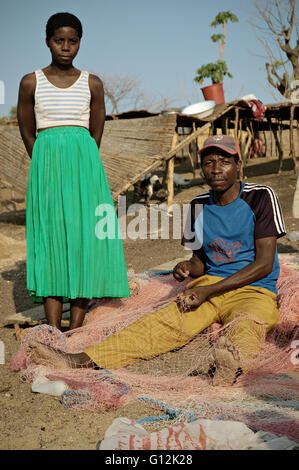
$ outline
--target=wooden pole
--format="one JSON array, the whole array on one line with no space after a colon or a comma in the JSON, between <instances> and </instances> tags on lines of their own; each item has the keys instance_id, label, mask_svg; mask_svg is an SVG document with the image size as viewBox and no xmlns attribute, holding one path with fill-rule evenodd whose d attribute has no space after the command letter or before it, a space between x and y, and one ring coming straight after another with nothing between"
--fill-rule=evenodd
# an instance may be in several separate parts
<instances>
[{"instance_id":1,"label":"wooden pole","mask_svg":"<svg viewBox=\"0 0 299 470\"><path fill-rule=\"evenodd\" d=\"M293 162L293 167L294 173L297 173L297 163L295 150L294 141L293 129L294 127L294 111L295 107L296 106L292 105L290 107L290 125L289 129L290 137L290 154L292 158Z\"/></svg>"},{"instance_id":2,"label":"wooden pole","mask_svg":"<svg viewBox=\"0 0 299 470\"><path fill-rule=\"evenodd\" d=\"M272 122L271 117L267 117L268 122L271 130L273 134L276 145L277 150L278 150L279 157L278 174L282 173L281 172L282 165L283 155L282 149L278 138L276 129L272 126Z\"/></svg>"},{"instance_id":3,"label":"wooden pole","mask_svg":"<svg viewBox=\"0 0 299 470\"><path fill-rule=\"evenodd\" d=\"M240 180L242 181L244 178L244 169L246 165L251 142L252 142L252 137L249 125L248 126L248 121L244 119L244 124L246 128L247 134L242 140L240 148L242 160L242 165L240 171Z\"/></svg>"},{"instance_id":4,"label":"wooden pole","mask_svg":"<svg viewBox=\"0 0 299 470\"><path fill-rule=\"evenodd\" d=\"M255 132L252 119L251 121L250 119L249 124L249 131L251 134L251 145L254 152L254 146L255 134L256 136ZM249 149L248 158L251 154L251 150L249 147ZM252 156L254 159L256 156L255 151Z\"/></svg>"},{"instance_id":5,"label":"wooden pole","mask_svg":"<svg viewBox=\"0 0 299 470\"><path fill-rule=\"evenodd\" d=\"M277 139L279 142L279 125L278 118L276 118L276 131ZM280 156L277 144L275 148L276 153L276 157L279 159Z\"/></svg>"},{"instance_id":6,"label":"wooden pole","mask_svg":"<svg viewBox=\"0 0 299 470\"><path fill-rule=\"evenodd\" d=\"M191 165L193 174L193 178L195 178L196 174L195 176L195 167L193 159L192 152L190 150L190 145L192 144L189 144L189 147L187 152Z\"/></svg>"},{"instance_id":7,"label":"wooden pole","mask_svg":"<svg viewBox=\"0 0 299 470\"><path fill-rule=\"evenodd\" d=\"M239 118L238 125L237 135L237 139L239 143L239 145L241 145L242 137L242 133L243 119L241 118Z\"/></svg>"},{"instance_id":8,"label":"wooden pole","mask_svg":"<svg viewBox=\"0 0 299 470\"><path fill-rule=\"evenodd\" d=\"M225 116L224 115L221 119L221 124L222 134L227 135L228 129L228 118Z\"/></svg>"},{"instance_id":9,"label":"wooden pole","mask_svg":"<svg viewBox=\"0 0 299 470\"><path fill-rule=\"evenodd\" d=\"M167 174L168 168L167 163L165 160L163 163L163 174L162 183L163 187L165 187L167 180Z\"/></svg>"},{"instance_id":10,"label":"wooden pole","mask_svg":"<svg viewBox=\"0 0 299 470\"><path fill-rule=\"evenodd\" d=\"M168 209L169 209L173 202L174 192L174 161L175 155L167 161L167 192L168 190L167 201ZM178 135L175 131L175 133L172 140L171 149L172 150L177 146L178 140Z\"/></svg>"},{"instance_id":11,"label":"wooden pole","mask_svg":"<svg viewBox=\"0 0 299 470\"><path fill-rule=\"evenodd\" d=\"M234 136L235 140L239 141L238 140L238 135L239 119L239 108L235 108L235 113L234 130Z\"/></svg>"},{"instance_id":12,"label":"wooden pole","mask_svg":"<svg viewBox=\"0 0 299 470\"><path fill-rule=\"evenodd\" d=\"M267 157L267 148L268 150L267 143L266 132L267 131L263 130L264 143L265 153L265 157Z\"/></svg>"},{"instance_id":13,"label":"wooden pole","mask_svg":"<svg viewBox=\"0 0 299 470\"><path fill-rule=\"evenodd\" d=\"M199 149L199 138L198 136L195 140L195 144L194 147L196 155L195 156L195 168L199 168L200 166ZM196 127L194 122L193 124L193 132L197 131L196 130Z\"/></svg>"},{"instance_id":14,"label":"wooden pole","mask_svg":"<svg viewBox=\"0 0 299 470\"><path fill-rule=\"evenodd\" d=\"M248 136L243 156L243 162L244 166L245 166L248 160L250 153L250 148L252 141L253 138L250 127L247 123L246 128L247 126L247 134Z\"/></svg>"},{"instance_id":15,"label":"wooden pole","mask_svg":"<svg viewBox=\"0 0 299 470\"><path fill-rule=\"evenodd\" d=\"M283 130L282 121L281 119L277 119L278 131L279 138L279 142L280 142L282 150L282 154L279 153L279 160L283 158ZM280 170L282 167L282 162L280 162Z\"/></svg>"},{"instance_id":16,"label":"wooden pole","mask_svg":"<svg viewBox=\"0 0 299 470\"><path fill-rule=\"evenodd\" d=\"M281 144L283 141L283 123L281 119L279 119L278 123L279 121L278 129L279 127L279 137ZM290 111L291 113L291 110Z\"/></svg>"}]
</instances>

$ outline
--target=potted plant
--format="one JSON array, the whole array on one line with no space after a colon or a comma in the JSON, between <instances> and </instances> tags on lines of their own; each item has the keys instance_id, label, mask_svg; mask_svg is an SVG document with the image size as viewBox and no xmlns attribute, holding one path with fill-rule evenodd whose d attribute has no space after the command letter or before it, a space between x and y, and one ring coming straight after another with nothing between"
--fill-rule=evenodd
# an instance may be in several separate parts
<instances>
[{"instance_id":1,"label":"potted plant","mask_svg":"<svg viewBox=\"0 0 299 470\"><path fill-rule=\"evenodd\" d=\"M213 84L202 88L203 95L206 100L214 100L218 104L225 103L223 88L223 77L226 76L232 78L232 76L228 70L226 62L223 59L224 49L226 42L226 30L228 21L237 22L238 20L237 16L228 11L218 13L214 20L209 26L215 27L222 24L223 33L219 34L215 34L211 36L212 41L218 43L220 51L220 57L218 61L204 65L197 70L197 75L194 80L202 84L205 78L210 78Z\"/></svg>"}]
</instances>

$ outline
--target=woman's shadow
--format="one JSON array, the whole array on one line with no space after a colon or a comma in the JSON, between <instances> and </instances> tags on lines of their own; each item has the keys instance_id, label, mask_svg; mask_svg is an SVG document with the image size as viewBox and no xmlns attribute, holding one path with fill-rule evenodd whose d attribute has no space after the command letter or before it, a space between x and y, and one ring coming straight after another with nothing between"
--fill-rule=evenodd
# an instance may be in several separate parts
<instances>
[{"instance_id":1,"label":"woman's shadow","mask_svg":"<svg viewBox=\"0 0 299 470\"><path fill-rule=\"evenodd\" d=\"M42 304L33 302L32 298L29 295L26 286L26 260L22 260L16 262L13 268L2 271L1 275L4 280L9 281L13 283L13 300L15 308L15 312L17 313L25 311L35 307Z\"/></svg>"}]
</instances>

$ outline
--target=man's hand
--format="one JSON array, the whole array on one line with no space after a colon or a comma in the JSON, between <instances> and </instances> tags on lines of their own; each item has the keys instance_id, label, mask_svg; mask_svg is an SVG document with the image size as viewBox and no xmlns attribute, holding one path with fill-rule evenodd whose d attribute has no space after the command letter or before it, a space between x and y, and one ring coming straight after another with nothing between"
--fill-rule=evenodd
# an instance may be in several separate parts
<instances>
[{"instance_id":1,"label":"man's hand","mask_svg":"<svg viewBox=\"0 0 299 470\"><path fill-rule=\"evenodd\" d=\"M174 268L173 271L173 275L176 280L180 282L181 282L187 278L190 274L191 268L190 261L181 261L183 262L179 262Z\"/></svg>"},{"instance_id":2,"label":"man's hand","mask_svg":"<svg viewBox=\"0 0 299 470\"><path fill-rule=\"evenodd\" d=\"M205 270L205 266L201 259L199 254L197 252L193 252L192 258L190 260L182 261L177 264L173 270L173 274L174 278L180 282L184 280L189 276L194 277L199 277L203 275Z\"/></svg>"},{"instance_id":3,"label":"man's hand","mask_svg":"<svg viewBox=\"0 0 299 470\"><path fill-rule=\"evenodd\" d=\"M185 312L195 308L198 308L202 303L206 301L210 294L209 286L202 286L187 289L182 293L177 296L176 301L178 307L181 312Z\"/></svg>"}]
</instances>

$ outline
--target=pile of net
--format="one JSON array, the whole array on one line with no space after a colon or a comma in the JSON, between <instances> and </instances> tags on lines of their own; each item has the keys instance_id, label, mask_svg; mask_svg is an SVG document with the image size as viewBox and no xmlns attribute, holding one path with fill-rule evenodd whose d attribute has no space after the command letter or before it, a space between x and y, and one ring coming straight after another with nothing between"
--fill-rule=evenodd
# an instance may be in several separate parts
<instances>
[{"instance_id":1,"label":"pile of net","mask_svg":"<svg viewBox=\"0 0 299 470\"><path fill-rule=\"evenodd\" d=\"M145 314L157 310L171 301L186 288L187 281L179 283L173 279L172 274L158 276L147 272L130 278L132 297L128 299L100 299L88 314L83 327L73 331L63 333L49 326L41 325L32 329L25 335L20 349L10 361L10 370L21 371L22 379L31 382L42 375L51 380L62 380L70 387L61 396L62 403L66 408L99 411L119 408L129 403L140 401L163 412L161 416L150 416L142 421L150 423L159 420L169 420L173 423L191 422L197 419L230 420L243 422L253 430L264 430L299 442L299 388L298 384L299 312L299 256L285 255L280 258L281 270L278 286L279 322L266 336L260 355L246 364L247 373L240 375L233 386L213 386L210 375L204 372L205 360L209 355L216 340L224 334L228 335L235 327L234 321L224 327L214 324L182 348L117 370L75 369L55 370L51 364L46 366L36 365L26 354L27 343L32 338L67 352L80 352L124 328Z\"/></svg>"}]
</instances>

